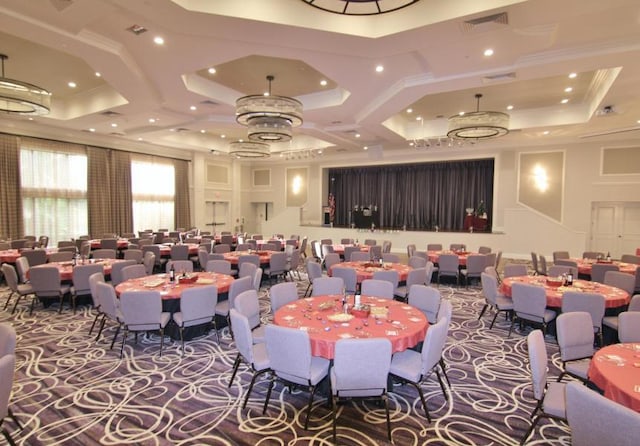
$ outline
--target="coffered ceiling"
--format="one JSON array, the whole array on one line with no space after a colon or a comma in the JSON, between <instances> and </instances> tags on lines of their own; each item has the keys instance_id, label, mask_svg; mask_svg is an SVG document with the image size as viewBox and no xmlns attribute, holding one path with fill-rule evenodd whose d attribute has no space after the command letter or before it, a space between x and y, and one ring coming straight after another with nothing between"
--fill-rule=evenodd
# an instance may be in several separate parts
<instances>
[{"instance_id":1,"label":"coffered ceiling","mask_svg":"<svg viewBox=\"0 0 640 446\"><path fill-rule=\"evenodd\" d=\"M194 151L227 154L229 142L246 137L246 128L235 122L235 99L250 94L260 94L267 89L266 75L273 75L272 94L298 98L304 106L304 125L294 129L293 141L271 145L272 154L322 149L324 156L361 152L364 147L379 146L386 152L447 147L447 118L460 112L476 111L476 94L482 94L479 109L510 113L510 133L502 138L478 143L498 148L532 144L640 138L640 3L635 0L510 0L421 0L400 10L372 16L346 16L323 11L298 0L3 0L0 4L0 52L10 57L5 63L5 77L36 84L53 92L51 114L34 118L0 113L0 130L131 149L151 153L164 149L190 157ZM156 36L164 40L162 46L153 42Z\"/></svg>"}]
</instances>

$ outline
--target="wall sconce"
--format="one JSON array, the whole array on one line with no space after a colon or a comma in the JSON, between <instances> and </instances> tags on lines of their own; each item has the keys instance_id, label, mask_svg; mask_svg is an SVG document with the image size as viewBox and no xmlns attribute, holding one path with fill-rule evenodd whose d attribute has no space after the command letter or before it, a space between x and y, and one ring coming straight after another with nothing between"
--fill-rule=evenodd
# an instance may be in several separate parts
<instances>
[{"instance_id":1,"label":"wall sconce","mask_svg":"<svg viewBox=\"0 0 640 446\"><path fill-rule=\"evenodd\" d=\"M291 189L293 194L297 195L299 194L301 190L303 185L302 183L302 179L300 175L296 175L293 179Z\"/></svg>"},{"instance_id":2,"label":"wall sconce","mask_svg":"<svg viewBox=\"0 0 640 446\"><path fill-rule=\"evenodd\" d=\"M533 177L534 187L542 193L546 192L549 188L549 178L547 172L545 168L539 164L536 164L533 169Z\"/></svg>"}]
</instances>

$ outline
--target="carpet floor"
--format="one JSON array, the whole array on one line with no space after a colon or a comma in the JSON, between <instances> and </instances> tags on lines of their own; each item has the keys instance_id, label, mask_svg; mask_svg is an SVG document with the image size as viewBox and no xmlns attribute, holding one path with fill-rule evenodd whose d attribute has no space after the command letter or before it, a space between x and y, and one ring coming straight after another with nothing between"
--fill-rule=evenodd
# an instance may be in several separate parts
<instances>
[{"instance_id":1,"label":"carpet floor","mask_svg":"<svg viewBox=\"0 0 640 446\"><path fill-rule=\"evenodd\" d=\"M230 388L229 381L237 351L227 328L221 329L219 343L213 331L189 341L183 358L179 342L165 337L165 348L159 356L159 335L140 335L136 344L131 334L126 341L123 360L119 356L120 335L113 350L108 349L115 329L109 326L98 343L88 332L96 313L88 306L80 307L75 315L66 305L60 315L56 304L44 309L39 303L30 317L28 301L24 299L13 316L10 311L0 311L0 322L9 322L17 329L16 370L10 407L25 428L21 432L9 418L3 423L19 445L256 445L333 445L331 412L323 395L316 396L308 431L303 428L308 392L276 385L266 414L261 413L268 381L259 379L245 410L241 404L253 372L243 365ZM390 397L392 435L394 445L517 445L530 423L529 416L534 406L526 349L526 331L516 331L507 338L509 323L501 315L493 329L489 330L492 313L477 319L484 302L478 287L461 288L442 285L442 297L453 303L453 318L444 355L451 384L446 400L434 375L422 385L432 418L431 424L427 421L415 388L408 385L394 385ZM340 405L338 417L338 445L387 445L385 410L374 403L356 402ZM542 419L527 444L570 445L570 432L565 423ZM558 376L560 362L555 338L547 336L550 377ZM264 322L270 321L267 286L260 291ZM4 302L10 291L0 287L0 302ZM304 277L297 285L301 296L307 284Z\"/></svg>"}]
</instances>

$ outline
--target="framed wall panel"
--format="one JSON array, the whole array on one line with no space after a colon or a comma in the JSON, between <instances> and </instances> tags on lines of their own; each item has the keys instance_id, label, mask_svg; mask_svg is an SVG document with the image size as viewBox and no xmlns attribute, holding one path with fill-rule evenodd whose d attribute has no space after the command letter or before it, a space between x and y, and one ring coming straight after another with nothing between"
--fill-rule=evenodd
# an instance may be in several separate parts
<instances>
[{"instance_id":1,"label":"framed wall panel","mask_svg":"<svg viewBox=\"0 0 640 446\"><path fill-rule=\"evenodd\" d=\"M564 182L564 151L551 152L521 153L519 158L518 201L523 204L557 221L562 221L562 213Z\"/></svg>"},{"instance_id":2,"label":"framed wall panel","mask_svg":"<svg viewBox=\"0 0 640 446\"><path fill-rule=\"evenodd\" d=\"M308 168L286 168L286 207L299 207L304 205L307 201L308 179Z\"/></svg>"}]
</instances>

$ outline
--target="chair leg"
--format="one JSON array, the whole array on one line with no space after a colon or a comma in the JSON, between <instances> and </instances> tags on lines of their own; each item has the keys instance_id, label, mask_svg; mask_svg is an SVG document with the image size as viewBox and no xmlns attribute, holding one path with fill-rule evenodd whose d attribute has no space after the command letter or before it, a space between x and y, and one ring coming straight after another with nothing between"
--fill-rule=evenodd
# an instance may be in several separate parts
<instances>
[{"instance_id":1,"label":"chair leg","mask_svg":"<svg viewBox=\"0 0 640 446\"><path fill-rule=\"evenodd\" d=\"M446 380L448 385L450 388L452 387L447 373L446 370L446 364L443 357L441 357L439 361L439 364L441 368ZM445 393L445 398L448 399L447 395L444 391L444 389L443 388L443 393Z\"/></svg>"},{"instance_id":2,"label":"chair leg","mask_svg":"<svg viewBox=\"0 0 640 446\"><path fill-rule=\"evenodd\" d=\"M16 446L16 444L10 434L6 429L7 428L2 428L2 432L4 436L8 443L12 446Z\"/></svg>"},{"instance_id":3,"label":"chair leg","mask_svg":"<svg viewBox=\"0 0 640 446\"><path fill-rule=\"evenodd\" d=\"M258 372L254 372L254 373L245 397L242 408L245 409L253 387L258 376L259 376L269 371L269 369L265 369L263 370Z\"/></svg>"},{"instance_id":4,"label":"chair leg","mask_svg":"<svg viewBox=\"0 0 640 446\"><path fill-rule=\"evenodd\" d=\"M21 431L25 429L23 427L17 418L15 416L10 408L8 408L8 414L10 418L11 418Z\"/></svg>"},{"instance_id":5,"label":"chair leg","mask_svg":"<svg viewBox=\"0 0 640 446\"><path fill-rule=\"evenodd\" d=\"M274 376L272 372L269 386L267 392L263 409L263 414L265 414L267 409L274 382Z\"/></svg>"},{"instance_id":6,"label":"chair leg","mask_svg":"<svg viewBox=\"0 0 640 446\"><path fill-rule=\"evenodd\" d=\"M94 328L98 319L101 314L102 313L98 312L97 313L92 324L90 328L89 335L91 335Z\"/></svg>"},{"instance_id":7,"label":"chair leg","mask_svg":"<svg viewBox=\"0 0 640 446\"><path fill-rule=\"evenodd\" d=\"M388 399L388 397L385 393L382 397L384 403L386 415L388 440L389 439L392 443L391 427L390 422L390 417Z\"/></svg>"},{"instance_id":8,"label":"chair leg","mask_svg":"<svg viewBox=\"0 0 640 446\"><path fill-rule=\"evenodd\" d=\"M493 318L491 324L490 323L490 328L491 330L495 322L497 317L500 312L501 311L497 310L496 311Z\"/></svg>"},{"instance_id":9,"label":"chair leg","mask_svg":"<svg viewBox=\"0 0 640 446\"><path fill-rule=\"evenodd\" d=\"M307 411L304 429L307 430L308 428L308 424L312 407L313 402L313 398L317 387L315 386L311 386L310 393L309 401Z\"/></svg>"},{"instance_id":10,"label":"chair leg","mask_svg":"<svg viewBox=\"0 0 640 446\"><path fill-rule=\"evenodd\" d=\"M338 402L336 397L332 395L332 422L333 436L333 440L334 444L337 444L337 402Z\"/></svg>"},{"instance_id":11,"label":"chair leg","mask_svg":"<svg viewBox=\"0 0 640 446\"><path fill-rule=\"evenodd\" d=\"M530 426L521 440L520 443L521 446L525 444L527 442L526 441L533 431L538 422L540 418L540 416L536 416L533 420Z\"/></svg>"},{"instance_id":12,"label":"chair leg","mask_svg":"<svg viewBox=\"0 0 640 446\"><path fill-rule=\"evenodd\" d=\"M509 338L512 332L513 327L517 319L518 319L517 316L514 316L511 323L508 334L508 336Z\"/></svg>"},{"instance_id":13,"label":"chair leg","mask_svg":"<svg viewBox=\"0 0 640 446\"><path fill-rule=\"evenodd\" d=\"M484 314L489 305L490 304L485 303L478 317L478 320L480 320Z\"/></svg>"},{"instance_id":14,"label":"chair leg","mask_svg":"<svg viewBox=\"0 0 640 446\"><path fill-rule=\"evenodd\" d=\"M127 337L128 332L128 328L126 326L123 333L123 336L121 346L120 356L121 360L123 356L123 351L125 342ZM115 335L114 337L114 342L115 340Z\"/></svg>"},{"instance_id":15,"label":"chair leg","mask_svg":"<svg viewBox=\"0 0 640 446\"><path fill-rule=\"evenodd\" d=\"M12 290L11 292L7 298L7 299L4 306L4 310L6 310L12 297L13 297L14 292ZM19 300L19 295L18 298Z\"/></svg>"},{"instance_id":16,"label":"chair leg","mask_svg":"<svg viewBox=\"0 0 640 446\"><path fill-rule=\"evenodd\" d=\"M184 328L183 326L179 327L179 328L181 343L181 347L182 351L181 353L181 357L184 357L184 336L183 331L184 333Z\"/></svg>"},{"instance_id":17,"label":"chair leg","mask_svg":"<svg viewBox=\"0 0 640 446\"><path fill-rule=\"evenodd\" d=\"M230 379L228 387L229 388L231 387L234 379L238 370L241 359L241 356L239 352L234 362L231 379Z\"/></svg>"},{"instance_id":18,"label":"chair leg","mask_svg":"<svg viewBox=\"0 0 640 446\"><path fill-rule=\"evenodd\" d=\"M426 402L424 398L424 395L418 383L416 383L409 381L405 381L416 388L418 392L421 401L427 418L429 423L431 423L431 419L429 411Z\"/></svg>"},{"instance_id":19,"label":"chair leg","mask_svg":"<svg viewBox=\"0 0 640 446\"><path fill-rule=\"evenodd\" d=\"M98 342L101 335L103 331L106 321L106 315L103 315L102 319L97 335L95 339L95 342Z\"/></svg>"}]
</instances>

